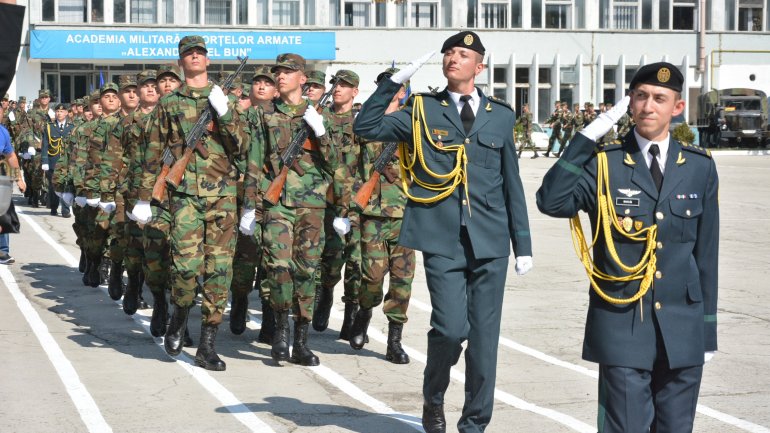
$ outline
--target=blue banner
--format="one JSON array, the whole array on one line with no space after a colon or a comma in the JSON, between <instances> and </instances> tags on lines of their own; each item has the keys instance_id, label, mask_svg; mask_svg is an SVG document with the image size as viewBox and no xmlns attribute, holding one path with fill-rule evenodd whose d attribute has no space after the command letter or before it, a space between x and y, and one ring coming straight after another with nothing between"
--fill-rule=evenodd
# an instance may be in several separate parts
<instances>
[{"instance_id":1,"label":"blue banner","mask_svg":"<svg viewBox=\"0 0 770 433\"><path fill-rule=\"evenodd\" d=\"M108 31L85 29L78 30L31 30L31 58L40 59L121 60L172 60L178 58L178 42L186 33L167 31ZM248 56L255 60L266 60L275 59L279 53L297 53L309 60L334 60L336 57L335 32L277 32L267 31L233 32L208 31L198 33L206 40L209 56L213 60L234 60L238 57Z\"/></svg>"}]
</instances>

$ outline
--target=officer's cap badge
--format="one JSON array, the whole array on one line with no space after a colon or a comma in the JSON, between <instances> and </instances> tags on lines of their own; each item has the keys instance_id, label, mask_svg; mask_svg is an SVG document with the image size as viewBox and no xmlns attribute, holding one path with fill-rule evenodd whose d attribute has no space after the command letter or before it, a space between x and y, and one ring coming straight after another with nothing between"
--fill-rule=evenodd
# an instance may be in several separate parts
<instances>
[{"instance_id":1,"label":"officer's cap badge","mask_svg":"<svg viewBox=\"0 0 770 433\"><path fill-rule=\"evenodd\" d=\"M662 83L667 83L671 77L671 72L667 67L663 67L658 70L657 77L658 81Z\"/></svg>"},{"instance_id":2,"label":"officer's cap badge","mask_svg":"<svg viewBox=\"0 0 770 433\"><path fill-rule=\"evenodd\" d=\"M468 46L472 45L474 40L473 35L469 34L467 34L464 38L463 40L464 44Z\"/></svg>"}]
</instances>

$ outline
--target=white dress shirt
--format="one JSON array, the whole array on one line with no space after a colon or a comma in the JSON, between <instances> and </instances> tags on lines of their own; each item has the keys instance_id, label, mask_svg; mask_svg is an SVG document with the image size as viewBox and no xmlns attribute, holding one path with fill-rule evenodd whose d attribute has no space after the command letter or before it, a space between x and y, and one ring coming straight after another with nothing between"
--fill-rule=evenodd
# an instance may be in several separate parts
<instances>
[{"instance_id":1,"label":"white dress shirt","mask_svg":"<svg viewBox=\"0 0 770 433\"><path fill-rule=\"evenodd\" d=\"M661 141L653 142L639 135L634 128L634 134L642 154L644 156L647 167L651 167L653 157L649 152L649 148L654 143L659 145L660 153L657 158L662 175L665 175L665 167L668 155L670 142L670 133Z\"/></svg>"},{"instance_id":2,"label":"white dress shirt","mask_svg":"<svg viewBox=\"0 0 770 433\"><path fill-rule=\"evenodd\" d=\"M475 90L470 94L471 98L468 102L473 110L474 116L477 114L478 109L480 105L480 96L477 89L473 89ZM459 99L463 94L448 91L450 98L453 102L458 110L459 115L465 103Z\"/></svg>"}]
</instances>

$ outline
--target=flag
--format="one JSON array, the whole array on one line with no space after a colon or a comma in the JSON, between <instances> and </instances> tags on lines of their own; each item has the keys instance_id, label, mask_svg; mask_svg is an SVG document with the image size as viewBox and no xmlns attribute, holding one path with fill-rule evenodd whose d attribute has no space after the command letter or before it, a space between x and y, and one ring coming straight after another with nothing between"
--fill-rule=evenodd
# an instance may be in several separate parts
<instances>
[{"instance_id":1,"label":"flag","mask_svg":"<svg viewBox=\"0 0 770 433\"><path fill-rule=\"evenodd\" d=\"M99 77L99 86L100 88L104 86L105 83L104 78L103 72L104 71L100 70Z\"/></svg>"}]
</instances>

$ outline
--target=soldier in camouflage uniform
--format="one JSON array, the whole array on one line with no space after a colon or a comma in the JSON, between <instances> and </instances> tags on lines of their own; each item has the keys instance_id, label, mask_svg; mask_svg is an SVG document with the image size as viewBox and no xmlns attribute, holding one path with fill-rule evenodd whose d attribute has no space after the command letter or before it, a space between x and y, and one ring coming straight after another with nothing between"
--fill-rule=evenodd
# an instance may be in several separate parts
<instances>
[{"instance_id":1,"label":"soldier in camouflage uniform","mask_svg":"<svg viewBox=\"0 0 770 433\"><path fill-rule=\"evenodd\" d=\"M326 132L327 123L302 96L302 87L306 82L304 57L294 54L280 54L273 68L280 96L276 101L272 113L263 112L261 124L265 134L265 161L249 161L246 189L254 188L255 170L261 170L266 163L268 170L265 178L272 181L282 169L281 155L299 131L309 127L311 140L294 165L290 166L280 199L275 205L264 204L263 251L266 276L263 282L270 290L270 297L276 320L276 328L270 355L277 361L287 360L304 365L318 365L318 358L307 347L308 327L312 318L315 287L315 276L323 247L323 219L327 193L336 166L337 154ZM289 312L293 306L295 315L294 342L292 355L289 360ZM244 207L249 210L252 203L245 203Z\"/></svg>"},{"instance_id":2,"label":"soldier in camouflage uniform","mask_svg":"<svg viewBox=\"0 0 770 433\"><path fill-rule=\"evenodd\" d=\"M351 330L350 346L357 350L361 349L366 341L366 334L372 315L372 309L382 303L384 279L386 274L390 274L388 291L384 298L383 311L388 319L389 327L386 354L386 360L396 364L405 364L411 361L401 345L401 337L411 293L411 286L415 270L415 250L398 245L398 240L406 200L400 176L399 163L396 153L385 170L385 175L381 175L368 204L361 214L362 281L358 297L360 308L355 317ZM361 160L356 175L356 183L363 183L373 175L373 163L383 151L385 144L381 142L367 142L361 150ZM400 101L406 94L406 83L393 98L385 112L387 114L398 110ZM395 68L389 68L378 76L376 84L399 71Z\"/></svg>"},{"instance_id":3,"label":"soldier in camouflage uniform","mask_svg":"<svg viewBox=\"0 0 770 433\"><path fill-rule=\"evenodd\" d=\"M521 124L523 129L521 144L518 152L518 156L520 159L524 149L532 149L534 154L530 159L534 159L539 157L537 149L531 138L532 130L532 115L529 109L528 103L525 103L522 107L522 114L517 119L517 123Z\"/></svg>"},{"instance_id":4,"label":"soldier in camouflage uniform","mask_svg":"<svg viewBox=\"0 0 770 433\"><path fill-rule=\"evenodd\" d=\"M554 111L551 115L546 121L546 124L549 124L552 129L551 136L550 134L548 145L546 152L544 156L549 157L552 150L555 142L561 139L562 119L563 113L561 107L561 101L556 101L555 104Z\"/></svg>"},{"instance_id":5,"label":"soldier in camouflage uniform","mask_svg":"<svg viewBox=\"0 0 770 433\"><path fill-rule=\"evenodd\" d=\"M86 255L92 266L89 281L94 288L99 285L107 274L109 267L109 261L105 257L110 240L110 228L112 217L117 205L115 201L114 192L107 189L108 182L115 182L115 179L105 179L102 183L102 161L110 135L121 119L119 88L116 84L109 82L100 89L100 102L103 112L102 117L95 121L90 136L84 137L87 142L87 150L86 165L83 172L84 191L86 198L86 203L95 210L94 222L92 231L86 239ZM110 280L109 293L113 299L119 299L122 294L122 268L116 277L120 279L116 285Z\"/></svg>"},{"instance_id":6,"label":"soldier in camouflage uniform","mask_svg":"<svg viewBox=\"0 0 770 433\"><path fill-rule=\"evenodd\" d=\"M614 125L604 136L600 138L600 143L608 144L613 142L618 137L617 132L618 125ZM600 104L600 112L603 113L611 109L613 105L612 103L607 103L605 104Z\"/></svg>"},{"instance_id":7,"label":"soldier in camouflage uniform","mask_svg":"<svg viewBox=\"0 0 770 433\"><path fill-rule=\"evenodd\" d=\"M10 133L14 144L15 150L20 159L23 177L27 187L23 195L28 198L28 204L31 204L31 189L28 184L31 182L30 171L26 169L30 162L31 156L28 151L30 147L34 148L33 144L34 140L34 130L32 120L28 115L26 108L26 97L21 96L16 108L9 116L10 124Z\"/></svg>"},{"instance_id":8,"label":"soldier in camouflage uniform","mask_svg":"<svg viewBox=\"0 0 770 433\"><path fill-rule=\"evenodd\" d=\"M586 102L584 105L585 111L584 109L583 124L583 128L589 124L596 119L597 115L594 109L594 105L590 102Z\"/></svg>"},{"instance_id":9,"label":"soldier in camouflage uniform","mask_svg":"<svg viewBox=\"0 0 770 433\"><path fill-rule=\"evenodd\" d=\"M170 270L171 266L171 250L170 245L171 217L167 195L161 202L152 202L152 192L162 165L161 157L164 150L160 143L151 143L146 140L151 134L150 128L157 123L158 110L156 105L145 128L138 152L142 165L141 175L138 180L137 202L132 209L132 214L140 223L144 223L142 244L144 252L143 273L147 284L153 296L153 311L150 324L150 332L155 338L165 335L168 316L168 304L165 293L171 290ZM160 65L157 74L157 82L161 97L171 94L181 85L181 72L176 64ZM137 207L146 209L149 205L149 216L137 217ZM193 343L185 327L185 347L191 347Z\"/></svg>"},{"instance_id":10,"label":"soldier in camouflage uniform","mask_svg":"<svg viewBox=\"0 0 770 433\"><path fill-rule=\"evenodd\" d=\"M352 111L353 100L358 93L359 76L355 72L348 70L339 70L332 79L339 80L333 95L333 105L325 111L331 125L327 132L339 153L340 159L334 177L332 188L332 202L326 208L324 219L325 245L321 258L320 273L320 283L316 289L316 302L312 323L316 331L324 331L327 327L332 304L334 287L342 278L342 267L345 266L343 303L345 303L345 314L339 338L348 341L350 329L358 307L358 294L361 281L361 242L360 219L358 211L350 208L350 203L353 183L359 164L361 143L355 137L352 130L354 118Z\"/></svg>"},{"instance_id":11,"label":"soldier in camouflage uniform","mask_svg":"<svg viewBox=\"0 0 770 433\"><path fill-rule=\"evenodd\" d=\"M634 124L629 110L618 120L617 125L617 138L622 140L624 136L629 133Z\"/></svg>"},{"instance_id":12,"label":"soldier in camouflage uniform","mask_svg":"<svg viewBox=\"0 0 770 433\"><path fill-rule=\"evenodd\" d=\"M30 190L30 198L32 207L38 208L40 203L44 198L44 194L43 190L45 181L44 173L42 169L42 139L44 131L49 122L53 120L49 112L51 96L47 89L39 90L38 107L30 111L27 115L32 121L34 138L31 142L27 150L30 156L25 171L29 171L29 181L28 186Z\"/></svg>"},{"instance_id":13,"label":"soldier in camouflage uniform","mask_svg":"<svg viewBox=\"0 0 770 433\"><path fill-rule=\"evenodd\" d=\"M559 140L560 146L556 156L558 158L566 147L571 139L575 130L575 120L574 113L570 111L568 103L564 102L561 105L562 114L562 118L561 120L563 133Z\"/></svg>"},{"instance_id":14,"label":"soldier in camouflage uniform","mask_svg":"<svg viewBox=\"0 0 770 433\"><path fill-rule=\"evenodd\" d=\"M185 137L205 109L212 109L212 119L200 141L205 150L195 150L185 167L184 175L178 186L170 191L170 211L172 218L171 242L173 267L172 300L174 311L165 335L164 345L167 352L174 357L181 352L189 311L194 302L198 277L202 278L202 320L200 341L195 358L196 365L209 370L224 371L227 365L218 356L215 349L216 334L227 304L227 294L231 281L237 207L236 201L238 173L236 161L249 143L248 131L237 106L235 98L226 96L218 85L208 83L207 67L210 62L205 42L201 36L186 36L179 41L179 62L184 72L185 83L174 92L162 98L157 107L158 112L149 128L148 146L169 147L176 160L181 159L185 150ZM150 206L137 204L132 213L142 222L151 211Z\"/></svg>"},{"instance_id":15,"label":"soldier in camouflage uniform","mask_svg":"<svg viewBox=\"0 0 770 433\"><path fill-rule=\"evenodd\" d=\"M254 228L242 227L238 234L233 265L233 277L230 289L232 294L230 317L230 328L232 333L239 335L245 331L248 306L248 296L253 287L259 287L262 311L262 323L258 339L261 343L272 343L275 321L269 299L269 289L262 290L259 277L255 285L255 278L263 273L258 271L261 257L262 223L263 216L261 211L262 193L267 187L258 188L264 176L264 171L255 169L248 172L255 177L250 191L245 190L243 182L239 182L239 212L243 211L244 203L248 201L250 208L255 210ZM249 145L247 161L264 161L264 141L260 118L264 112L272 113L273 103L276 94L275 81L269 65L256 66L249 95L252 106L246 110L246 119L251 131L251 141ZM251 200L247 200L244 194L252 194ZM242 173L247 171L244 166Z\"/></svg>"},{"instance_id":16,"label":"soldier in camouflage uniform","mask_svg":"<svg viewBox=\"0 0 770 433\"><path fill-rule=\"evenodd\" d=\"M307 80L306 85L307 88L305 92L306 97L314 104L318 102L326 91L326 75L323 71L315 70L308 70L306 73Z\"/></svg>"}]
</instances>

